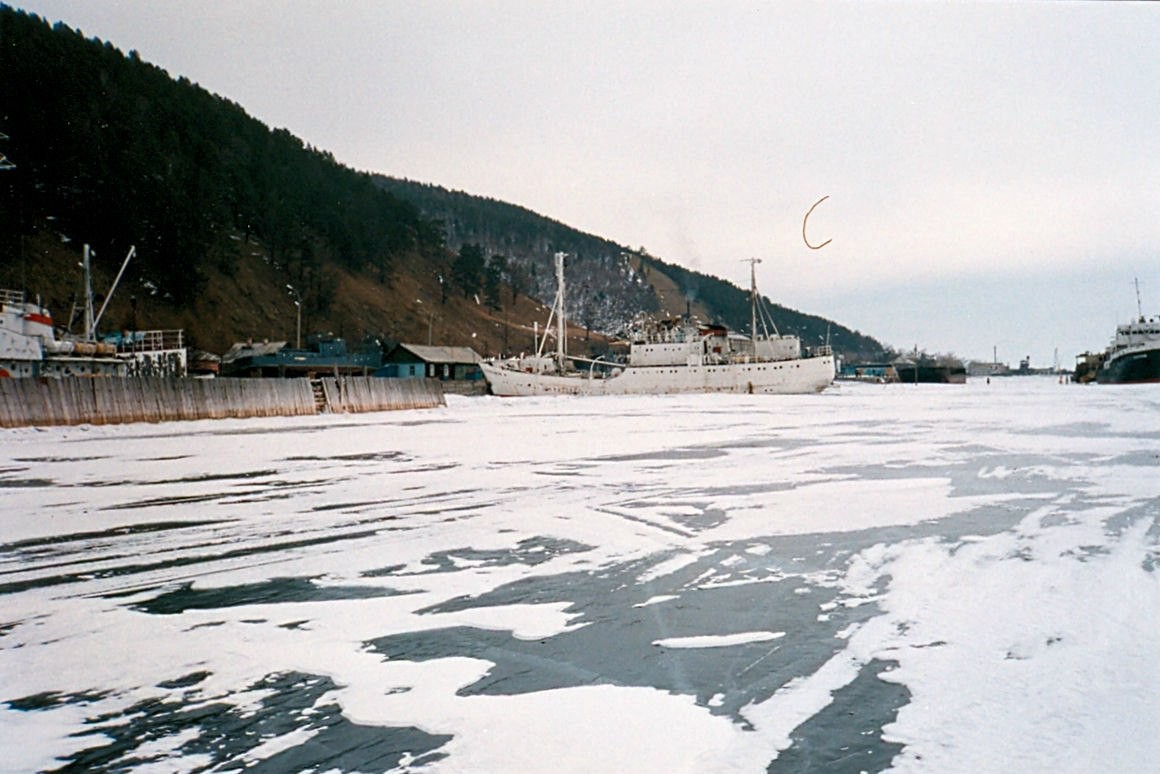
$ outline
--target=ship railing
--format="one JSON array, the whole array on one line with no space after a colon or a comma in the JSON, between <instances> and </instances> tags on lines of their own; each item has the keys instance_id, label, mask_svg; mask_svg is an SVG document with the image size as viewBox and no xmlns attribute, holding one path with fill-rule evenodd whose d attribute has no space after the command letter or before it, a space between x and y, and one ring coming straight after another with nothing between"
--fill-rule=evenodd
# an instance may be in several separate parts
<instances>
[{"instance_id":1,"label":"ship railing","mask_svg":"<svg viewBox=\"0 0 1160 774\"><path fill-rule=\"evenodd\" d=\"M122 339L117 348L119 352L127 353L150 352L184 349L184 331L180 330L159 330L137 331Z\"/></svg>"},{"instance_id":2,"label":"ship railing","mask_svg":"<svg viewBox=\"0 0 1160 774\"><path fill-rule=\"evenodd\" d=\"M23 304L24 300L24 291L5 289L0 289L0 304L17 305Z\"/></svg>"},{"instance_id":3,"label":"ship railing","mask_svg":"<svg viewBox=\"0 0 1160 774\"><path fill-rule=\"evenodd\" d=\"M829 345L821 345L811 348L811 354L815 357L822 357L832 355L832 347Z\"/></svg>"}]
</instances>

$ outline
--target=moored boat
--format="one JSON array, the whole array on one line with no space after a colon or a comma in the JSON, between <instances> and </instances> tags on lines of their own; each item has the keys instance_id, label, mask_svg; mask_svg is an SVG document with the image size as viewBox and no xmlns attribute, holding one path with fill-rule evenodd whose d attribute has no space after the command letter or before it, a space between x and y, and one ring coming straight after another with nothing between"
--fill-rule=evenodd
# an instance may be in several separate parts
<instances>
[{"instance_id":1,"label":"moored boat","mask_svg":"<svg viewBox=\"0 0 1160 774\"><path fill-rule=\"evenodd\" d=\"M94 312L89 271L89 249L86 244L84 254L85 288L84 334L77 336L67 334L57 337L51 312L39 302L27 299L23 291L0 289L0 377L20 378L90 376L185 376L188 367L183 331L177 330L125 331L98 338L96 331L109 299L116 287L116 280L99 311ZM121 273L134 253L131 248L121 268Z\"/></svg>"},{"instance_id":2,"label":"moored boat","mask_svg":"<svg viewBox=\"0 0 1160 774\"><path fill-rule=\"evenodd\" d=\"M1104 354L1101 365L1095 375L1095 380L1102 384L1120 384L1160 382L1160 317L1145 318L1139 299L1139 290L1137 282L1137 318L1129 323L1118 325L1114 336Z\"/></svg>"},{"instance_id":3,"label":"moored boat","mask_svg":"<svg viewBox=\"0 0 1160 774\"><path fill-rule=\"evenodd\" d=\"M21 291L0 289L0 377L27 378L47 376L125 376L126 362L115 357L116 347L100 342L57 339L53 327L53 321L50 312L38 303L27 300Z\"/></svg>"},{"instance_id":4,"label":"moored boat","mask_svg":"<svg viewBox=\"0 0 1160 774\"><path fill-rule=\"evenodd\" d=\"M502 396L662 394L700 392L767 394L819 393L832 383L835 372L834 359L829 346L816 347L804 353L798 337L779 334L760 301L755 284L755 273L751 265L751 331L749 337L731 334L721 326L701 325L688 318L679 321L641 322L631 333L627 358L622 362L567 356L566 345L564 254L556 254L557 294L548 322L548 330L555 320L556 352L545 353L548 331L538 342L535 356L488 360L479 364L493 394ZM756 334L759 319L764 334Z\"/></svg>"}]
</instances>

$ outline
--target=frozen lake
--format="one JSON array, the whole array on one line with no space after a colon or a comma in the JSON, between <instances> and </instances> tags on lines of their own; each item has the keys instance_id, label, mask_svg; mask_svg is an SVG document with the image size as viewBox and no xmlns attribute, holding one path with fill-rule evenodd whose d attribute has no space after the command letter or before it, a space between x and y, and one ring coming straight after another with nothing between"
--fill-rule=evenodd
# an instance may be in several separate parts
<instances>
[{"instance_id":1,"label":"frozen lake","mask_svg":"<svg viewBox=\"0 0 1160 774\"><path fill-rule=\"evenodd\" d=\"M1031 376L956 386L847 384L817 396L677 396L654 398L454 399L443 409L363 415L0 431L0 743L5 771L48 769L403 771L1132 771L1154 770L1160 749L1160 582L1160 386L1083 387Z\"/></svg>"}]
</instances>

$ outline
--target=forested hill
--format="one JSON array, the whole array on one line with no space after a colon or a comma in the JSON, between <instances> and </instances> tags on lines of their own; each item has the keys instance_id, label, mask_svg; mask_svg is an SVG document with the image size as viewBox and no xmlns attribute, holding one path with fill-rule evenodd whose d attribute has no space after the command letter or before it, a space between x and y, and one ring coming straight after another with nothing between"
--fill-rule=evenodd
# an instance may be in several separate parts
<instances>
[{"instance_id":1,"label":"forested hill","mask_svg":"<svg viewBox=\"0 0 1160 774\"><path fill-rule=\"evenodd\" d=\"M0 6L0 132L6 135L0 150L16 167L1 173L0 237L8 283L20 262L20 274L35 279L44 262L54 263L53 248L37 238L48 234L77 250L86 242L96 250L98 272L110 277L131 243L138 248L121 286L156 318L197 307L199 314L180 316L193 333L212 324L219 311L202 302L231 303L230 295L219 292L245 270L241 286L233 285L234 297L278 295L277 303L244 301L241 314L230 315L240 330L209 336L219 348L222 336L286 336L285 322L295 316L284 285L293 284L313 322L325 325L342 300L332 298L344 274L386 280L412 255L440 256L443 250L437 229L410 205L380 190L369 177L338 164L331 155L305 146L287 131L269 129L238 106L139 59L59 24L53 27L33 16ZM67 304L59 289L77 286L73 277L46 277L53 286L28 289ZM246 320L246 310L256 310L257 316Z\"/></svg>"},{"instance_id":2,"label":"forested hill","mask_svg":"<svg viewBox=\"0 0 1160 774\"><path fill-rule=\"evenodd\" d=\"M108 288L131 244L137 248L106 315L110 327L183 327L197 346L219 352L243 338L293 339L299 309L304 333L328 332L354 340L364 337L470 345L486 355L529 346L529 326L555 291L549 256L569 251L570 314L592 332L616 333L638 311L683 312L688 295L698 315L747 328L746 294L731 285L663 262L511 205L410 182L379 178L346 167L325 151L310 147L284 129L270 129L230 101L76 30L0 5L0 151L14 166L0 171L0 285L41 296L63 325L76 298L81 244L94 247L95 288ZM874 356L881 344L824 320L778 308L776 323L813 344L830 327L834 347L852 356Z\"/></svg>"},{"instance_id":3,"label":"forested hill","mask_svg":"<svg viewBox=\"0 0 1160 774\"><path fill-rule=\"evenodd\" d=\"M690 310L707 321L724 323L732 329L748 331L750 324L750 292L722 279L663 261L641 249L634 250L597 236L587 234L519 206L409 180L380 176L375 179L385 190L416 205L424 216L439 220L450 249L477 242L488 250L508 256L508 266L524 267L534 294L550 298L556 283L550 269L552 252L560 249L570 254L567 276L569 295L586 324L613 332L637 310L678 315ZM887 348L877 340L827 319L768 303L774 322L782 332L798 334L805 345L816 345L828 339L836 351L851 359L876 360L887 356Z\"/></svg>"}]
</instances>

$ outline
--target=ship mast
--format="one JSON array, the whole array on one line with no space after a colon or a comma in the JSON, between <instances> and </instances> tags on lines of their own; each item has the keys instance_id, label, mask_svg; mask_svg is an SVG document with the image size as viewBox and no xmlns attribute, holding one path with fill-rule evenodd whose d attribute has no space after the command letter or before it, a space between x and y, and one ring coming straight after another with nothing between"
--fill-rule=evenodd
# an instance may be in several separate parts
<instances>
[{"instance_id":1,"label":"ship mast","mask_svg":"<svg viewBox=\"0 0 1160 774\"><path fill-rule=\"evenodd\" d=\"M83 262L85 302L84 317L84 341L95 341L96 330L93 305L93 298L91 276L91 253L90 246L86 243L83 248Z\"/></svg>"},{"instance_id":2,"label":"ship mast","mask_svg":"<svg viewBox=\"0 0 1160 774\"><path fill-rule=\"evenodd\" d=\"M742 261L751 263L751 340L756 343L757 303L757 295L755 273L755 265L763 261L757 258L752 258Z\"/></svg>"},{"instance_id":3,"label":"ship mast","mask_svg":"<svg viewBox=\"0 0 1160 774\"><path fill-rule=\"evenodd\" d=\"M565 299L564 260L565 253L558 251L555 255L555 263L558 287L556 303L557 307L557 359L558 367L562 369L566 355L566 332Z\"/></svg>"}]
</instances>

